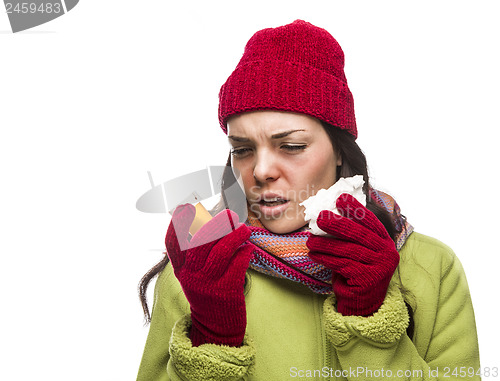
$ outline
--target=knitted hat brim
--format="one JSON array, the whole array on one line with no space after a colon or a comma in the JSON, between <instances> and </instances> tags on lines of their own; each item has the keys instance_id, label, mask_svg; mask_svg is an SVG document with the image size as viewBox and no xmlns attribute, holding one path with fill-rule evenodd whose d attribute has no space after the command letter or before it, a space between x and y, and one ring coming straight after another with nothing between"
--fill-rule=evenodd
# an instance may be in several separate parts
<instances>
[{"instance_id":1,"label":"knitted hat brim","mask_svg":"<svg viewBox=\"0 0 500 381\"><path fill-rule=\"evenodd\" d=\"M286 61L253 61L236 68L221 88L219 95L219 120L222 130L227 134L227 121L230 116L250 111L269 109L302 113L315 117L332 125L346 130L356 138L357 134L353 97L346 83L326 72L302 63L298 64Z\"/></svg>"}]
</instances>

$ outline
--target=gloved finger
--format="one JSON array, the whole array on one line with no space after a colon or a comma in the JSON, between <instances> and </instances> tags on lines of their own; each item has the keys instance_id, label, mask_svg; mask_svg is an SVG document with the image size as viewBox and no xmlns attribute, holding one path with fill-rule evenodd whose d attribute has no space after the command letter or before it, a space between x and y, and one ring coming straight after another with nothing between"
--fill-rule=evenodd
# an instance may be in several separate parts
<instances>
[{"instance_id":1,"label":"gloved finger","mask_svg":"<svg viewBox=\"0 0 500 381\"><path fill-rule=\"evenodd\" d=\"M191 272L198 272L206 266L207 258L213 249L213 247L217 244L217 240L209 242L195 247L191 247L186 254L185 267L189 268Z\"/></svg>"},{"instance_id":2,"label":"gloved finger","mask_svg":"<svg viewBox=\"0 0 500 381\"><path fill-rule=\"evenodd\" d=\"M380 252L372 250L360 244L334 239L327 237L315 236L311 236L306 243L307 246L311 252L318 252L329 255L333 257L344 258L350 259L358 262L364 264L378 263L384 261L387 254L384 251Z\"/></svg>"},{"instance_id":3,"label":"gloved finger","mask_svg":"<svg viewBox=\"0 0 500 381\"><path fill-rule=\"evenodd\" d=\"M384 240L380 238L377 234L363 226L353 221L346 217L337 215L330 211L320 211L317 220L317 224L321 229L339 239L355 243L358 243L373 250L381 250L386 244Z\"/></svg>"},{"instance_id":4,"label":"gloved finger","mask_svg":"<svg viewBox=\"0 0 500 381\"><path fill-rule=\"evenodd\" d=\"M333 273L340 273L342 269L346 267L351 265L351 260L345 258L341 258L333 256L329 253L314 252L310 252L309 257L315 262L321 264L326 267L330 269Z\"/></svg>"},{"instance_id":5,"label":"gloved finger","mask_svg":"<svg viewBox=\"0 0 500 381\"><path fill-rule=\"evenodd\" d=\"M219 213L205 224L195 233L190 242L190 249L186 259L186 265L193 271L199 271L207 266L210 261L209 257L215 248L215 247L222 238L232 232L235 227L238 227L243 224L238 222L238 215L227 209Z\"/></svg>"},{"instance_id":6,"label":"gloved finger","mask_svg":"<svg viewBox=\"0 0 500 381\"><path fill-rule=\"evenodd\" d=\"M348 279L350 285L357 285L359 280L369 279L373 278L374 270L379 271L376 266L364 264L358 262L347 258L336 257L326 254L314 252L308 254L313 261L321 264L330 269L335 273L340 275L343 277Z\"/></svg>"},{"instance_id":7,"label":"gloved finger","mask_svg":"<svg viewBox=\"0 0 500 381\"><path fill-rule=\"evenodd\" d=\"M390 238L384 226L373 213L364 206L351 195L344 193L339 196L336 202L337 208L342 215L352 220L374 232L383 239Z\"/></svg>"},{"instance_id":8,"label":"gloved finger","mask_svg":"<svg viewBox=\"0 0 500 381\"><path fill-rule=\"evenodd\" d=\"M190 243L191 247L199 246L219 239L237 229L241 224L238 216L235 212L228 209L226 209L220 212L200 228L193 236Z\"/></svg>"},{"instance_id":9,"label":"gloved finger","mask_svg":"<svg viewBox=\"0 0 500 381\"><path fill-rule=\"evenodd\" d=\"M315 256L320 255L322 256L321 260L323 265L333 270L338 268L338 266L345 266L346 264L343 259L349 260L353 264L368 269L368 267L375 267L374 274L389 273L392 275L399 263L400 257L398 252L394 249L384 250L380 252L373 251L359 245L348 242L337 240L330 240L326 237L321 237L313 236L308 239L307 245L310 250L309 256L316 261Z\"/></svg>"},{"instance_id":10,"label":"gloved finger","mask_svg":"<svg viewBox=\"0 0 500 381\"><path fill-rule=\"evenodd\" d=\"M189 243L188 239L189 229L193 221L196 212L194 206L190 204L185 204L177 207L174 212L165 237L165 243L168 255L174 269L178 268L184 264L185 258L185 253L181 253L188 248Z\"/></svg>"},{"instance_id":11,"label":"gloved finger","mask_svg":"<svg viewBox=\"0 0 500 381\"><path fill-rule=\"evenodd\" d=\"M320 263L335 272L347 278L352 279L353 284L368 284L374 280L392 276L399 262L399 255L396 251L394 255L388 255L381 257L376 261L363 261L352 259L358 254L355 247L351 247L347 253L342 253L342 256L331 253L325 253L313 251L309 253L309 257L314 261Z\"/></svg>"},{"instance_id":12,"label":"gloved finger","mask_svg":"<svg viewBox=\"0 0 500 381\"><path fill-rule=\"evenodd\" d=\"M240 246L247 241L251 233L247 226L242 223L235 231L227 235L218 241L210 253L207 258L205 267L207 272L210 272L215 277L220 277L227 271L232 271L234 270L229 268L229 264Z\"/></svg>"},{"instance_id":13,"label":"gloved finger","mask_svg":"<svg viewBox=\"0 0 500 381\"><path fill-rule=\"evenodd\" d=\"M226 270L231 272L240 276L241 277L237 279L242 282L242 286L244 286L244 276L249 266L250 261L253 255L254 249L254 245L250 243L245 243L239 247L231 258ZM224 274L220 274L221 276Z\"/></svg>"}]
</instances>

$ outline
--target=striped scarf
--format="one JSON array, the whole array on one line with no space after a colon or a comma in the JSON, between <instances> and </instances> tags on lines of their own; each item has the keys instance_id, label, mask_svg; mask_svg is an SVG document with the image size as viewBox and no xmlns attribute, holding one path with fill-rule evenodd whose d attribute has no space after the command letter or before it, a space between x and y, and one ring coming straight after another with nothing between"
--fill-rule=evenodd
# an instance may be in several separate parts
<instances>
[{"instance_id":1,"label":"striped scarf","mask_svg":"<svg viewBox=\"0 0 500 381\"><path fill-rule=\"evenodd\" d=\"M250 242L254 244L253 256L250 262L250 268L268 275L291 280L306 285L314 292L321 294L328 294L332 292L331 283L332 273L328 268L311 260L308 255L309 251L305 243L310 235L307 225L298 231L286 234L278 234L268 231L254 214L250 212L246 222L251 231ZM399 251L414 229L401 214L399 206L392 197L383 192L371 188L370 196L376 203L388 211L395 222L396 229L399 233L396 238L396 247Z\"/></svg>"}]
</instances>

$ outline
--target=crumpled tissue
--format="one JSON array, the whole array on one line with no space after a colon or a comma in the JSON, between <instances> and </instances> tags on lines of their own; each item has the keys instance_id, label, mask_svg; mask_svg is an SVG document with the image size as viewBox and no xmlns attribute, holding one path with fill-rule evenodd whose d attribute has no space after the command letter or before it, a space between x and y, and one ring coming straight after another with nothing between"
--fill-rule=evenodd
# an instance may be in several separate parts
<instances>
[{"instance_id":1,"label":"crumpled tissue","mask_svg":"<svg viewBox=\"0 0 500 381\"><path fill-rule=\"evenodd\" d=\"M343 193L347 193L351 195L364 206L366 206L366 195L364 194L362 189L364 184L363 175L354 175L356 176L345 178L341 178L333 185L327 189L321 189L314 195L303 201L300 205L305 207L305 218L306 222L309 221L309 227L312 234L324 236L328 234L319 228L317 224L317 217L322 210L329 210L340 215L336 207L337 198Z\"/></svg>"}]
</instances>

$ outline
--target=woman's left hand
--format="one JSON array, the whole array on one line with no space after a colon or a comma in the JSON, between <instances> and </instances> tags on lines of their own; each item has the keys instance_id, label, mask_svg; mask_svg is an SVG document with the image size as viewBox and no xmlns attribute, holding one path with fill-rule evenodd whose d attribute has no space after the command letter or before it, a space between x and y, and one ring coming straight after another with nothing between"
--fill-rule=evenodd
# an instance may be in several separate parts
<instances>
[{"instance_id":1,"label":"woman's left hand","mask_svg":"<svg viewBox=\"0 0 500 381\"><path fill-rule=\"evenodd\" d=\"M385 228L375 215L350 195L344 193L337 199L336 206L342 216L326 210L321 211L316 222L320 228L332 237L311 235L307 242L310 258L333 271L332 285L337 301L337 311L344 315L368 316L376 312L383 302L390 281L400 259L394 242L390 237Z\"/></svg>"}]
</instances>

